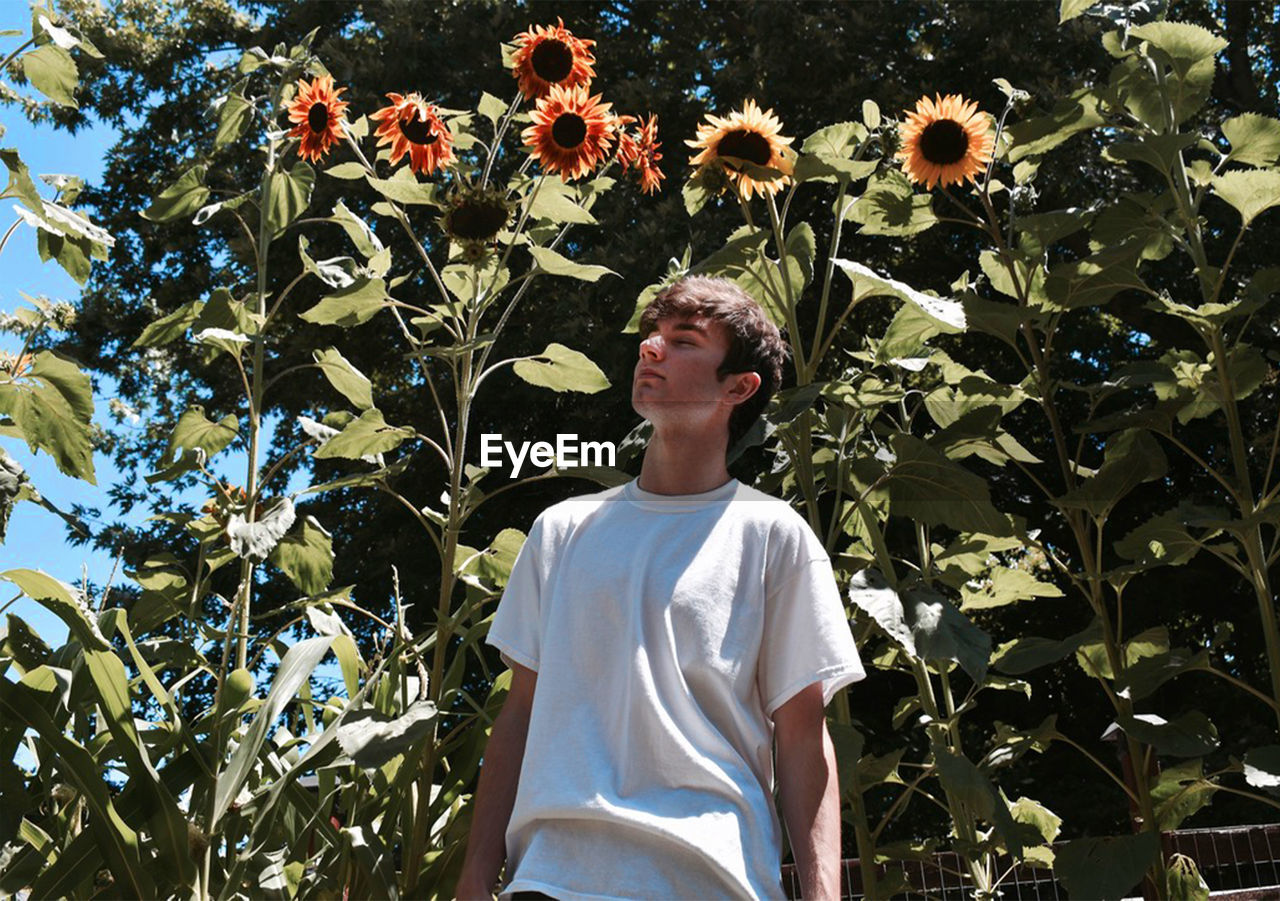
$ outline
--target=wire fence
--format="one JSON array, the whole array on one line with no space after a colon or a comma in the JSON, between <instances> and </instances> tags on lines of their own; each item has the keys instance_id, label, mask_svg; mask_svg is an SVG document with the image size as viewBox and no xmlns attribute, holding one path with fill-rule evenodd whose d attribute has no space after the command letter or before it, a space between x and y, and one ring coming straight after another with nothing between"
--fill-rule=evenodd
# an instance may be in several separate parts
<instances>
[{"instance_id":1,"label":"wire fence","mask_svg":"<svg viewBox=\"0 0 1280 901\"><path fill-rule=\"evenodd\" d=\"M1249 901L1256 899L1280 899L1280 823L1229 827L1179 830L1162 834L1162 842L1166 856L1181 854L1193 859L1215 898ZM877 881L887 886L895 882L911 886L891 896L906 901L966 901L972 897L972 883L959 856L951 852L939 852L917 860L897 861L877 866ZM1068 901L1069 895L1050 869L1016 863L1009 858L1001 859L999 872L1005 875L998 886L1002 898L1015 901ZM843 860L841 898L852 901L865 898L859 860ZM799 879L793 864L783 866L783 887L789 898L801 898ZM1134 885L1131 895L1140 896L1142 887Z\"/></svg>"}]
</instances>

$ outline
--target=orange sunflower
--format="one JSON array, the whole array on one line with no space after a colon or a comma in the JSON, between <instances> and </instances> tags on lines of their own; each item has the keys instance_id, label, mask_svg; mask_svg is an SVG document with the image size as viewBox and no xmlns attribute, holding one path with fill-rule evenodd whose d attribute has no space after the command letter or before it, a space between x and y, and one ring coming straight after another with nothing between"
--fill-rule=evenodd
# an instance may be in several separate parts
<instances>
[{"instance_id":1,"label":"orange sunflower","mask_svg":"<svg viewBox=\"0 0 1280 901\"><path fill-rule=\"evenodd\" d=\"M903 170L912 182L924 183L928 190L939 184L944 187L968 180L976 183L975 176L983 171L993 154L994 138L990 131L990 117L978 110L976 102L966 100L960 95L935 96L932 100L926 96L917 101L915 113L906 111L907 119L900 131L902 145L896 156L903 164Z\"/></svg>"},{"instance_id":2,"label":"orange sunflower","mask_svg":"<svg viewBox=\"0 0 1280 901\"><path fill-rule=\"evenodd\" d=\"M659 191L661 181L665 176L657 165L663 156L659 151L661 144L657 139L657 118L655 114L650 114L648 121L641 121L640 126L635 134L619 130L618 135L619 142L618 157L624 172L634 164L636 168L641 190L644 194ZM635 117L619 117L619 121L628 124L635 122Z\"/></svg>"},{"instance_id":3,"label":"orange sunflower","mask_svg":"<svg viewBox=\"0 0 1280 901\"><path fill-rule=\"evenodd\" d=\"M784 149L795 139L779 135L783 124L774 115L772 109L763 112L753 100L746 100L742 111L733 111L726 119L708 114L705 123L699 125L695 140L685 142L691 147L702 149L690 162L691 166L702 167L718 163L724 166L731 181L748 201L756 193L776 194L790 179L792 164L784 154ZM723 157L730 157L746 161L758 166L776 169L784 173L782 177L770 179L753 178L738 164Z\"/></svg>"},{"instance_id":4,"label":"orange sunflower","mask_svg":"<svg viewBox=\"0 0 1280 901\"><path fill-rule=\"evenodd\" d=\"M287 108L289 120L296 124L289 132L289 136L301 138L298 150L300 156L311 161L317 161L328 152L332 144L346 137L341 118L349 104L337 98L346 88L334 89L332 77L328 75L320 75L308 83L304 79L299 79L297 95Z\"/></svg>"},{"instance_id":5,"label":"orange sunflower","mask_svg":"<svg viewBox=\"0 0 1280 901\"><path fill-rule=\"evenodd\" d=\"M589 85L595 74L592 67L595 59L589 48L595 45L595 40L577 38L564 27L562 18L558 17L557 26L534 26L514 38L517 48L512 56L513 76L518 79L520 90L528 101L545 97L552 87L557 85L566 88Z\"/></svg>"},{"instance_id":6,"label":"orange sunflower","mask_svg":"<svg viewBox=\"0 0 1280 901\"><path fill-rule=\"evenodd\" d=\"M530 115L534 124L522 131L522 139L531 154L548 173L560 172L563 181L579 177L591 171L608 155L616 129L615 118L610 112L611 103L600 103L600 95L589 96L585 87L563 88L554 84L546 96L538 101Z\"/></svg>"},{"instance_id":7,"label":"orange sunflower","mask_svg":"<svg viewBox=\"0 0 1280 901\"><path fill-rule=\"evenodd\" d=\"M392 103L370 114L370 118L381 123L376 130L378 145L391 144L390 163L394 166L408 153L411 169L416 173L431 173L455 160L452 148L453 135L440 117L437 107L425 101L418 92L406 95L391 93L385 95Z\"/></svg>"}]
</instances>

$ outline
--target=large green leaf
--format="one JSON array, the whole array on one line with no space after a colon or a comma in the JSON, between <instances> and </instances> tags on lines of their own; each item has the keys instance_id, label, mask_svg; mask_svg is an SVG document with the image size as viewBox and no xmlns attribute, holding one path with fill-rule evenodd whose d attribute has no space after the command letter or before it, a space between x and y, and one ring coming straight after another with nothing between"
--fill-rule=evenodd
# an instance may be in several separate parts
<instances>
[{"instance_id":1,"label":"large green leaf","mask_svg":"<svg viewBox=\"0 0 1280 901\"><path fill-rule=\"evenodd\" d=\"M1058 146L1078 133L1092 129L1105 123L1105 118L1098 110L1098 99L1090 90L1082 89L1056 103L1048 114L1023 120L1010 125L1006 132L1012 143L1008 157L1010 162L1017 162L1026 157L1040 155Z\"/></svg>"},{"instance_id":2,"label":"large green leaf","mask_svg":"<svg viewBox=\"0 0 1280 901\"><path fill-rule=\"evenodd\" d=\"M573 278L596 283L603 275L617 275L617 273L603 266L580 264L568 259L550 248L540 247L530 247L530 253L538 269L551 275Z\"/></svg>"},{"instance_id":3,"label":"large green leaf","mask_svg":"<svg viewBox=\"0 0 1280 901\"><path fill-rule=\"evenodd\" d=\"M268 232L273 236L279 234L305 211L309 205L315 178L315 170L304 161L298 161L289 172L272 172L268 183L266 204L264 212Z\"/></svg>"},{"instance_id":4,"label":"large green leaf","mask_svg":"<svg viewBox=\"0 0 1280 901\"><path fill-rule=\"evenodd\" d=\"M385 281L380 278L359 278L351 285L326 296L317 304L299 315L303 320L318 324L334 324L344 327L351 327L365 323L383 309L389 299Z\"/></svg>"},{"instance_id":5,"label":"large green leaf","mask_svg":"<svg viewBox=\"0 0 1280 901\"><path fill-rule=\"evenodd\" d=\"M365 410L373 407L371 384L368 378L351 364L336 348L330 347L323 350L316 350L312 352L316 363L332 386L354 404L358 409Z\"/></svg>"},{"instance_id":6,"label":"large green leaf","mask_svg":"<svg viewBox=\"0 0 1280 901\"><path fill-rule=\"evenodd\" d=\"M1023 854L1020 832L1004 800L991 782L975 764L967 758L943 748L938 748L933 752L939 778L947 792L953 798L957 798L980 817L995 826L1007 849L1014 858L1021 858Z\"/></svg>"},{"instance_id":7,"label":"large green leaf","mask_svg":"<svg viewBox=\"0 0 1280 901\"><path fill-rule=\"evenodd\" d=\"M526 382L559 391L575 391L589 394L598 392L610 387L610 382L598 366L583 354L557 343L551 343L541 354L516 360L513 366L515 373Z\"/></svg>"},{"instance_id":8,"label":"large green leaf","mask_svg":"<svg viewBox=\"0 0 1280 901\"><path fill-rule=\"evenodd\" d=\"M1191 711L1169 721L1155 714L1119 715L1116 721L1129 736L1140 742L1152 745L1159 753L1180 757L1199 757L1211 752L1219 745L1217 729L1206 716L1198 711Z\"/></svg>"},{"instance_id":9,"label":"large green leaf","mask_svg":"<svg viewBox=\"0 0 1280 901\"><path fill-rule=\"evenodd\" d=\"M25 439L32 452L43 450L50 454L58 468L64 474L96 484L89 427L89 423L78 415L65 395L54 385L45 383L33 386L28 383L9 386L10 390L0 394L0 409L12 419L17 428L19 436Z\"/></svg>"},{"instance_id":10,"label":"large green leaf","mask_svg":"<svg viewBox=\"0 0 1280 901\"><path fill-rule=\"evenodd\" d=\"M421 699L412 703L401 716L392 718L372 708L365 708L346 715L336 727L338 741L342 749L359 768L366 770L375 770L399 755L408 751L428 736L437 713L435 704Z\"/></svg>"},{"instance_id":11,"label":"large green leaf","mask_svg":"<svg viewBox=\"0 0 1280 901\"><path fill-rule=\"evenodd\" d=\"M976 682L981 683L985 677L991 650L991 638L975 625L948 600L928 586L917 584L900 593L890 586L878 572L865 569L854 575L849 588L849 597L853 604L868 613L892 639L912 656L929 661L952 661L958 663Z\"/></svg>"},{"instance_id":12,"label":"large green leaf","mask_svg":"<svg viewBox=\"0 0 1280 901\"><path fill-rule=\"evenodd\" d=\"M336 435L329 439L314 452L313 456L320 459L331 458L358 459L366 456L390 451L414 434L413 430L387 425L380 410L370 408L348 424Z\"/></svg>"},{"instance_id":13,"label":"large green leaf","mask_svg":"<svg viewBox=\"0 0 1280 901\"><path fill-rule=\"evenodd\" d=\"M208 457L212 457L228 446L238 436L238 418L233 414L229 414L215 423L206 417L203 405L194 405L183 413L171 434L166 454L166 460L174 457L175 451L201 449Z\"/></svg>"},{"instance_id":14,"label":"large green leaf","mask_svg":"<svg viewBox=\"0 0 1280 901\"><path fill-rule=\"evenodd\" d=\"M244 97L243 93L249 80L244 79L231 88L224 97L218 115L218 127L214 140L214 148L220 148L238 140L250 123L254 109L253 104Z\"/></svg>"},{"instance_id":15,"label":"large green leaf","mask_svg":"<svg viewBox=\"0 0 1280 901\"><path fill-rule=\"evenodd\" d=\"M1228 45L1228 41L1201 26L1183 22L1157 21L1131 28L1128 36L1147 43L1163 52L1177 73L1182 77L1198 62L1211 59Z\"/></svg>"},{"instance_id":16,"label":"large green leaf","mask_svg":"<svg viewBox=\"0 0 1280 901\"><path fill-rule=\"evenodd\" d=\"M74 95L78 80L77 66L68 51L50 42L23 55L21 61L24 74L34 87L52 101L63 106L78 108Z\"/></svg>"},{"instance_id":17,"label":"large green leaf","mask_svg":"<svg viewBox=\"0 0 1280 901\"><path fill-rule=\"evenodd\" d=\"M1103 305L1120 292L1131 289L1151 293L1136 271L1144 245L1137 241L1101 250L1084 259L1058 264L1049 270L1044 287L1047 305L1052 309L1068 311L1086 307Z\"/></svg>"},{"instance_id":18,"label":"large green leaf","mask_svg":"<svg viewBox=\"0 0 1280 901\"><path fill-rule=\"evenodd\" d=\"M505 587L512 567L526 537L521 531L511 528L505 528L495 537L488 548L482 551L471 551L465 557L459 552L457 568L460 575L469 575L476 579L481 586L487 588L491 586L500 589Z\"/></svg>"},{"instance_id":19,"label":"large green leaf","mask_svg":"<svg viewBox=\"0 0 1280 901\"><path fill-rule=\"evenodd\" d=\"M1172 510L1156 515L1131 531L1114 544L1115 551L1126 558L1136 561L1149 568L1162 565L1177 566L1184 565L1194 557L1204 544L1191 536L1186 523L1186 518L1198 509L1185 503Z\"/></svg>"},{"instance_id":20,"label":"large green leaf","mask_svg":"<svg viewBox=\"0 0 1280 901\"><path fill-rule=\"evenodd\" d=\"M193 301L181 306L171 313L149 323L134 341L131 347L155 347L162 346L183 337L191 326L196 322L204 306L204 301Z\"/></svg>"},{"instance_id":21,"label":"large green leaf","mask_svg":"<svg viewBox=\"0 0 1280 901\"><path fill-rule=\"evenodd\" d=\"M1111 145L1105 153L1107 158L1122 161L1142 162L1153 168L1162 177L1169 177L1183 151L1199 142L1200 136L1194 133L1189 134L1178 132L1163 134L1145 134L1134 140L1119 142Z\"/></svg>"},{"instance_id":22,"label":"large green leaf","mask_svg":"<svg viewBox=\"0 0 1280 901\"><path fill-rule=\"evenodd\" d=\"M163 190L141 214L144 218L156 222L162 222L193 215L206 203L210 193L204 182L206 167L201 164L188 170L173 184Z\"/></svg>"},{"instance_id":23,"label":"large green leaf","mask_svg":"<svg viewBox=\"0 0 1280 901\"><path fill-rule=\"evenodd\" d=\"M916 193L905 175L895 169L871 177L862 196L848 206L842 213L846 219L859 223L863 234L903 237L925 231L937 223L938 219L933 211L931 194Z\"/></svg>"},{"instance_id":24,"label":"large green leaf","mask_svg":"<svg viewBox=\"0 0 1280 901\"><path fill-rule=\"evenodd\" d=\"M1183 821L1209 804L1218 787L1203 778L1203 762L1199 759L1192 759L1176 765L1163 767L1155 784L1151 786L1150 793L1156 819L1162 831L1177 829Z\"/></svg>"},{"instance_id":25,"label":"large green leaf","mask_svg":"<svg viewBox=\"0 0 1280 901\"><path fill-rule=\"evenodd\" d=\"M870 297L879 296L893 297L910 303L934 321L938 331L945 333L956 333L963 330L966 323L963 306L952 299L941 298L918 291L906 283L878 274L864 265L853 261L836 258L830 261L849 277L853 287L853 301L857 302Z\"/></svg>"},{"instance_id":26,"label":"large green leaf","mask_svg":"<svg viewBox=\"0 0 1280 901\"><path fill-rule=\"evenodd\" d=\"M226 767L218 776L214 790L213 820L207 828L211 831L226 813L250 774L269 730L296 695L334 642L334 636L320 636L301 641L289 648L280 663L266 698Z\"/></svg>"},{"instance_id":27,"label":"large green leaf","mask_svg":"<svg viewBox=\"0 0 1280 901\"><path fill-rule=\"evenodd\" d=\"M1254 113L1245 113L1225 120L1221 126L1222 132L1230 145L1229 160L1247 165L1263 167L1275 166L1280 160L1280 120Z\"/></svg>"},{"instance_id":28,"label":"large green leaf","mask_svg":"<svg viewBox=\"0 0 1280 901\"><path fill-rule=\"evenodd\" d=\"M529 217L553 223L597 224L597 220L592 214L577 203L576 193L572 187L556 178L547 178L538 189L529 210Z\"/></svg>"},{"instance_id":29,"label":"large green leaf","mask_svg":"<svg viewBox=\"0 0 1280 901\"><path fill-rule=\"evenodd\" d=\"M1096 620L1083 630L1062 640L1056 640L1033 636L1028 636L1001 643L991 660L991 667L1011 675L1021 675L1048 664L1057 662L1072 654L1084 643L1096 640L1102 636L1101 624Z\"/></svg>"},{"instance_id":30,"label":"large green leaf","mask_svg":"<svg viewBox=\"0 0 1280 901\"><path fill-rule=\"evenodd\" d=\"M401 170L407 177L382 179L371 176L366 176L367 183L388 200L403 204L440 205L438 186L432 183L419 182L412 176L408 167Z\"/></svg>"},{"instance_id":31,"label":"large green leaf","mask_svg":"<svg viewBox=\"0 0 1280 901\"><path fill-rule=\"evenodd\" d=\"M21 569L12 569L0 573L0 578L12 582L25 594L48 609L66 624L71 634L86 648L106 649L108 645L81 594L77 589L39 570Z\"/></svg>"},{"instance_id":32,"label":"large green leaf","mask_svg":"<svg viewBox=\"0 0 1280 901\"><path fill-rule=\"evenodd\" d=\"M1162 478L1168 470L1167 460L1157 440L1147 430L1129 429L1113 434L1107 442L1104 461L1096 473L1066 493L1056 502L1063 508L1084 510L1094 517L1106 517L1119 501L1142 483Z\"/></svg>"},{"instance_id":33,"label":"large green leaf","mask_svg":"<svg viewBox=\"0 0 1280 901\"><path fill-rule=\"evenodd\" d=\"M968 582L962 590L961 610L966 611L998 607L1033 598L1048 597L1063 597L1063 592L1054 584L1040 581L1031 573L1024 570L1005 567L992 568L988 578L972 588Z\"/></svg>"},{"instance_id":34,"label":"large green leaf","mask_svg":"<svg viewBox=\"0 0 1280 901\"><path fill-rule=\"evenodd\" d=\"M331 581L334 559L331 535L311 516L306 516L296 530L288 534L272 549L269 559L284 572L298 589L308 595L318 594L326 589Z\"/></svg>"},{"instance_id":35,"label":"large green leaf","mask_svg":"<svg viewBox=\"0 0 1280 901\"><path fill-rule=\"evenodd\" d=\"M923 441L905 433L897 433L889 439L895 457L887 482L890 511L893 515L923 522L929 525L946 525L958 530L1003 536L1011 534L1012 526L1009 517L1001 513L992 505L986 482Z\"/></svg>"},{"instance_id":36,"label":"large green leaf","mask_svg":"<svg viewBox=\"0 0 1280 901\"><path fill-rule=\"evenodd\" d=\"M1243 224L1247 226L1264 211L1280 204L1280 171L1273 169L1257 169L1253 170L1234 170L1213 177L1212 184L1214 194L1235 208L1242 216Z\"/></svg>"},{"instance_id":37,"label":"large green leaf","mask_svg":"<svg viewBox=\"0 0 1280 901\"><path fill-rule=\"evenodd\" d=\"M26 165L21 159L17 149L0 149L0 159L5 165L8 171L8 180L3 194L7 197L16 197L33 213L42 213L44 203Z\"/></svg>"},{"instance_id":38,"label":"large green leaf","mask_svg":"<svg viewBox=\"0 0 1280 901\"><path fill-rule=\"evenodd\" d=\"M1148 867L1153 863L1160 851L1160 836L1151 830L1136 834L1112 837L1087 837L1071 841L1056 851L1054 871L1073 899L1090 899L1094 901L1109 901L1129 896L1141 881Z\"/></svg>"}]
</instances>

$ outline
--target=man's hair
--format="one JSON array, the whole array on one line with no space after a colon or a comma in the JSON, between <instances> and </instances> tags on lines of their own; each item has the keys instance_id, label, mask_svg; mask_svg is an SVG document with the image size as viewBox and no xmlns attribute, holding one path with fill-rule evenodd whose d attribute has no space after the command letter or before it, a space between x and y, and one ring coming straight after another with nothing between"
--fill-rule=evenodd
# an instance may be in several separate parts
<instances>
[{"instance_id":1,"label":"man's hair","mask_svg":"<svg viewBox=\"0 0 1280 901\"><path fill-rule=\"evenodd\" d=\"M639 332L642 338L656 330L658 321L669 318L705 317L724 326L729 338L729 347L717 373L718 378L745 372L756 372L761 378L760 388L749 398L735 407L730 419L728 448L732 448L758 418L779 386L788 348L776 326L757 302L733 282L726 279L695 275L683 278L662 290L642 313L639 323Z\"/></svg>"}]
</instances>

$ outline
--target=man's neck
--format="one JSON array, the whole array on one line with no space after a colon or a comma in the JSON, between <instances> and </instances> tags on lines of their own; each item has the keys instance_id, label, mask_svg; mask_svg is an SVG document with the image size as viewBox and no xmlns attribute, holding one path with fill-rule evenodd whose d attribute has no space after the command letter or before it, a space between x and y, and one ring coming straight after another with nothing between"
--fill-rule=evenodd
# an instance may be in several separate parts
<instances>
[{"instance_id":1,"label":"man's neck","mask_svg":"<svg viewBox=\"0 0 1280 901\"><path fill-rule=\"evenodd\" d=\"M713 435L703 433L663 431L656 429L647 447L637 485L643 490L660 495L682 495L704 493L724 485L730 477L725 464L727 436L719 430Z\"/></svg>"}]
</instances>

